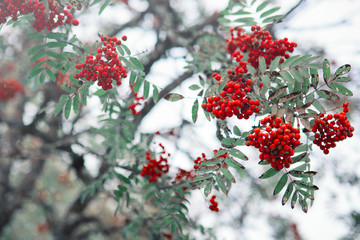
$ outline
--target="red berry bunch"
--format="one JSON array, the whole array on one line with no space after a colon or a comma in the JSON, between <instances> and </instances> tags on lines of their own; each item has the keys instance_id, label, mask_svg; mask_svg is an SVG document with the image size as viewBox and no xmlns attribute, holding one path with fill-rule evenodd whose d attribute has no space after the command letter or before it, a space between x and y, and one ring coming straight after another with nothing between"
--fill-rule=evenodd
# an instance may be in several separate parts
<instances>
[{"instance_id":1,"label":"red berry bunch","mask_svg":"<svg viewBox=\"0 0 360 240\"><path fill-rule=\"evenodd\" d=\"M219 203L215 201L216 196L214 195L213 195L210 200L211 205L209 207L210 210L217 212L219 211L218 204Z\"/></svg>"},{"instance_id":2,"label":"red berry bunch","mask_svg":"<svg viewBox=\"0 0 360 240\"><path fill-rule=\"evenodd\" d=\"M202 104L202 108L208 112L212 112L216 118L219 118L223 120L227 117L232 117L234 114L239 119L248 119L254 112L257 113L260 109L257 107L261 104L259 100L252 100L248 95L252 90L253 80L244 78L242 74L229 71L228 76L229 78L222 91L219 95L208 97L207 102ZM221 79L217 73L213 74L216 80Z\"/></svg>"},{"instance_id":3,"label":"red berry bunch","mask_svg":"<svg viewBox=\"0 0 360 240\"><path fill-rule=\"evenodd\" d=\"M237 35L238 36L234 37L234 29L230 28L231 38L227 40L227 49L230 55L231 54L241 66L245 64L246 66L246 62L241 62L243 56L240 52L248 54L248 58L247 62L251 64L253 67L257 68L259 63L259 57L264 57L267 65L269 65L274 58L278 56L282 56L289 59L289 55L285 52L292 52L297 45L295 42L289 42L287 38L282 39L278 40L273 40L273 38L268 31L261 30L259 26L252 26L251 29L252 33L250 34L242 33L243 29L237 27ZM280 62L284 61L283 57ZM236 51L238 49L241 51Z\"/></svg>"},{"instance_id":4,"label":"red berry bunch","mask_svg":"<svg viewBox=\"0 0 360 240\"><path fill-rule=\"evenodd\" d=\"M9 79L0 80L0 101L5 102L15 97L16 93L25 93L25 91L24 87L20 82L13 78L9 78Z\"/></svg>"},{"instance_id":5,"label":"red berry bunch","mask_svg":"<svg viewBox=\"0 0 360 240\"><path fill-rule=\"evenodd\" d=\"M138 93L134 92L134 87L133 85L131 86L130 87L132 91L132 93L134 97L134 102L129 105L128 107L131 111L132 115L136 115L140 113L142 112L140 110L138 111L135 109L136 107L141 105L143 103L144 99L143 95L141 98L140 96L139 98Z\"/></svg>"},{"instance_id":6,"label":"red berry bunch","mask_svg":"<svg viewBox=\"0 0 360 240\"><path fill-rule=\"evenodd\" d=\"M42 1L34 0L24 1L26 0L2 0L0 3L0 23L6 23L8 17L11 17L13 21L18 21L18 14L25 15L33 13L35 18L35 23L34 21L33 26L38 32L42 31L45 27L50 31L59 26L66 24L72 24L76 27L79 23L79 21L74 19L73 18L72 14L62 6L58 4L55 4L53 0L48 0L49 13L45 12L46 7ZM71 6L67 6L67 9L71 9Z\"/></svg>"},{"instance_id":7,"label":"red berry bunch","mask_svg":"<svg viewBox=\"0 0 360 240\"><path fill-rule=\"evenodd\" d=\"M268 116L263 119L260 122L262 126L254 129L254 134L248 134L246 144L248 146L253 146L259 149L260 153L260 160L265 162L271 163L271 167L276 170L280 170L284 167L289 168L292 161L291 157L294 153L294 149L301 144L299 140L300 138L300 133L299 129L293 127L291 123L284 123L281 118L273 116Z\"/></svg>"},{"instance_id":8,"label":"red berry bunch","mask_svg":"<svg viewBox=\"0 0 360 240\"><path fill-rule=\"evenodd\" d=\"M166 153L164 146L160 143L159 145L162 149L162 151L160 155L159 156L159 160L156 159L151 157L151 154L148 150L146 153L146 159L148 163L144 166L141 173L140 174L145 177L145 176L149 177L148 181L149 183L157 181L159 177L161 177L163 173L167 173L169 170L168 160L167 157L171 155Z\"/></svg>"},{"instance_id":9,"label":"red berry bunch","mask_svg":"<svg viewBox=\"0 0 360 240\"><path fill-rule=\"evenodd\" d=\"M343 105L343 110L340 114L336 113L334 114L329 114L325 117L320 112L320 117L315 119L314 125L311 131L315 133L315 138L313 141L314 144L320 147L321 150L323 150L324 154L329 154L329 149L335 147L337 142L344 140L348 137L352 137L353 135L354 127L350 123L347 118L347 113L349 110L348 105L350 104L346 101Z\"/></svg>"},{"instance_id":10,"label":"red berry bunch","mask_svg":"<svg viewBox=\"0 0 360 240\"><path fill-rule=\"evenodd\" d=\"M82 71L78 73L73 76L77 79L83 79L94 82L98 80L98 86L100 86L105 90L112 89L112 80L115 80L117 85L121 85L121 79L127 77L127 71L118 58L117 50L116 46L121 45L121 41L114 37L101 36L102 47L98 48L95 56L91 55L87 55L85 63L75 65L76 69L80 70Z\"/></svg>"}]
</instances>

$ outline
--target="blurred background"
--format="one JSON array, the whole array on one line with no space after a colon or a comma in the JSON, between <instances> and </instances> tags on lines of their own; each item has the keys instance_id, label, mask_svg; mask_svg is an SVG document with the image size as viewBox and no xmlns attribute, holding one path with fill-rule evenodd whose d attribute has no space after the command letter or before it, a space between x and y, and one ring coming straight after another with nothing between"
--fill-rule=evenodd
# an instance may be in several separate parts
<instances>
[{"instance_id":1,"label":"blurred background","mask_svg":"<svg viewBox=\"0 0 360 240\"><path fill-rule=\"evenodd\" d=\"M106 166L100 157L102 149L93 149L91 143L100 140L92 137L90 130L98 127L97 117L101 112L101 104L97 97L89 99L88 106L82 109L79 115L66 120L60 115L53 117L54 104L63 92L55 83L37 84L28 79L30 66L27 51L38 41L25 38L25 34L33 31L27 24L4 26L0 29L0 80L14 79L26 87L10 101L0 101L0 239L123 239L118 234L127 223L126 213L114 216L117 205L112 196L114 185L106 182L103 190L97 191L93 197L81 204L81 195L85 187L100 180ZM312 170L316 171L315 184L321 189L315 193L315 202L306 215L298 206L294 209L281 205L280 196L271 196L276 180L265 181L257 178L267 169L258 165L258 153L252 149L241 149L250 159L246 162L247 174L238 179L228 196L215 192L219 201L220 213L209 212L207 201L202 191L194 191L190 200L189 215L211 230L218 239L292 239L296 240L329 239L360 239L360 202L359 121L360 13L360 2L355 0L316 0L298 1L273 0L271 4L282 7L280 12L288 16L270 29L275 38L288 38L298 44L295 54L314 54L330 60L333 72L343 64L350 64L352 68L350 74L351 81L346 86L353 91L354 97L341 99L350 103L350 121L355 128L354 136L340 143L325 156L320 150L314 147L311 157ZM113 0L101 15L97 15L102 3L89 7L93 1L81 0L82 10L71 11L81 24L68 30L82 42L91 44L98 39L98 34L121 37L125 34L128 38L126 44L143 63L147 80L159 86L160 97L171 91L187 96L184 100L173 103L161 100L155 105L150 100L145 106L141 114L134 120L138 132L151 134L160 131L161 135L156 137L174 157L169 163L172 167L180 167L191 170L192 160L204 153L209 154L221 146L216 137L216 128L214 122L208 122L201 112L195 125L191 123L191 107L196 96L188 87L197 82L200 75L206 77L205 73L197 73L186 68L201 48L201 37L205 35L227 38L228 34L217 21L220 11L227 7L228 1L202 0ZM232 119L230 124L237 124L241 130L246 130L254 124ZM213 239L209 236L194 233L195 239ZM121 86L118 91L128 94L130 89L126 86ZM328 104L325 109L331 109L337 105ZM225 40L218 45L225 47ZM211 70L216 70L218 66L214 65Z\"/></svg>"}]
</instances>

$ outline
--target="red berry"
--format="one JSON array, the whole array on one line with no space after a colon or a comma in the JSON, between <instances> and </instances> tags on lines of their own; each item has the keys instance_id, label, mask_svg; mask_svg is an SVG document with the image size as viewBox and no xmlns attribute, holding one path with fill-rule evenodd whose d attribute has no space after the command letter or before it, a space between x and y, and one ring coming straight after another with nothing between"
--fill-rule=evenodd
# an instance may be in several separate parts
<instances>
[{"instance_id":1,"label":"red berry","mask_svg":"<svg viewBox=\"0 0 360 240\"><path fill-rule=\"evenodd\" d=\"M72 25L74 26L78 26L79 25L79 21L75 19L72 21Z\"/></svg>"}]
</instances>

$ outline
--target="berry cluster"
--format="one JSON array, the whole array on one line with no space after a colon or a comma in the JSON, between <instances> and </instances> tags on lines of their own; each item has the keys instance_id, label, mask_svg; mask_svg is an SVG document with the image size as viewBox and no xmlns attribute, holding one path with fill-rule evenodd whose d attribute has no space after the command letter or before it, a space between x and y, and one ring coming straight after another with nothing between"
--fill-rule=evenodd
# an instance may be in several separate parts
<instances>
[{"instance_id":1,"label":"berry cluster","mask_svg":"<svg viewBox=\"0 0 360 240\"><path fill-rule=\"evenodd\" d=\"M254 112L257 113L260 109L257 107L261 104L259 100L252 100L248 95L252 90L253 80L244 78L242 74L233 72L229 70L228 75L229 78L222 91L219 95L208 97L207 102L202 104L202 108L207 111L213 113L215 117L223 120L227 117L232 117L234 114L239 119L248 119ZM220 80L219 75L216 73L212 74L216 80Z\"/></svg>"},{"instance_id":2,"label":"berry cluster","mask_svg":"<svg viewBox=\"0 0 360 240\"><path fill-rule=\"evenodd\" d=\"M164 156L166 155L167 157L171 155L166 153L164 146L160 143L159 145L162 149L162 151L160 155L159 154L160 159L158 161L156 158L152 158L150 153L148 150L146 153L146 159L148 163L143 167L141 174L141 176L145 176L149 177L148 181L149 183L157 181L159 177L161 177L163 173L167 173L169 170L168 159Z\"/></svg>"},{"instance_id":3,"label":"berry cluster","mask_svg":"<svg viewBox=\"0 0 360 240\"><path fill-rule=\"evenodd\" d=\"M329 149L335 147L337 142L344 140L348 137L352 137L353 135L354 127L350 123L347 118L347 113L349 110L348 105L348 101L343 104L343 111L339 114L337 113L333 114L329 114L324 118L324 114L320 114L320 117L315 119L314 124L312 130L315 134L315 138L313 141L314 144L320 147L321 150L323 150L324 154L329 154Z\"/></svg>"},{"instance_id":4,"label":"berry cluster","mask_svg":"<svg viewBox=\"0 0 360 240\"><path fill-rule=\"evenodd\" d=\"M246 62L242 62L243 55L239 52L245 53L249 56L247 62L250 63L253 67L257 68L259 64L259 57L264 57L267 65L269 65L274 58L278 56L289 58L289 54L286 52L293 52L295 47L298 45L294 42L289 42L287 38L277 40L273 40L273 38L268 31L261 30L259 26L252 26L251 29L252 33L250 34L242 33L242 28L237 28L237 35L238 36L234 37L234 29L230 28L231 38L227 40L227 50L236 60L242 67L246 66ZM281 58L280 62L284 62L284 58ZM241 51L236 51L238 49Z\"/></svg>"},{"instance_id":5,"label":"berry cluster","mask_svg":"<svg viewBox=\"0 0 360 240\"><path fill-rule=\"evenodd\" d=\"M131 86L130 87L132 91L132 93L134 97L134 102L129 105L128 107L131 111L132 115L136 115L140 113L142 112L140 110L138 111L135 109L136 107L141 105L143 103L144 99L143 95L141 98L140 96L139 98L138 93L134 92L134 87L133 85Z\"/></svg>"},{"instance_id":6,"label":"berry cluster","mask_svg":"<svg viewBox=\"0 0 360 240\"><path fill-rule=\"evenodd\" d=\"M42 1L36 0L31 0L27 1L23 0L4 0L0 2L0 23L6 23L8 17L11 17L13 21L18 21L18 13L21 15L25 15L33 13L35 18L35 23L34 21L33 26L38 32L42 31L45 27L50 31L59 26L66 24L71 24L75 26L79 24L78 20L74 19L71 13L60 5L59 4L55 4L53 0L48 0L48 7L49 13L45 12L46 7ZM71 6L67 6L67 9L71 9Z\"/></svg>"},{"instance_id":7,"label":"berry cluster","mask_svg":"<svg viewBox=\"0 0 360 240\"><path fill-rule=\"evenodd\" d=\"M210 210L217 212L219 211L218 204L219 203L215 201L216 196L214 195L213 195L210 200L211 205L209 207Z\"/></svg>"},{"instance_id":8,"label":"berry cluster","mask_svg":"<svg viewBox=\"0 0 360 240\"><path fill-rule=\"evenodd\" d=\"M9 79L0 80L0 101L5 102L15 97L16 93L25 93L25 91L24 87L20 82L13 78L9 78Z\"/></svg>"},{"instance_id":9,"label":"berry cluster","mask_svg":"<svg viewBox=\"0 0 360 240\"><path fill-rule=\"evenodd\" d=\"M299 129L293 127L291 123L284 123L281 118L273 116L268 116L263 119L260 122L262 126L254 129L254 134L248 134L246 144L248 146L253 146L259 149L260 153L260 160L265 162L271 163L271 167L276 170L280 170L284 167L289 168L292 161L291 157L294 153L294 149L301 144L299 140L300 138L300 133Z\"/></svg>"},{"instance_id":10,"label":"berry cluster","mask_svg":"<svg viewBox=\"0 0 360 240\"><path fill-rule=\"evenodd\" d=\"M77 79L83 79L94 82L98 80L98 86L100 86L105 90L112 89L112 80L115 80L117 85L121 85L121 79L127 77L127 71L118 58L117 50L116 46L121 45L121 41L114 37L101 36L102 47L97 49L97 53L95 56L91 55L87 55L85 63L75 65L76 69L80 70L82 71L78 73L73 76Z\"/></svg>"}]
</instances>

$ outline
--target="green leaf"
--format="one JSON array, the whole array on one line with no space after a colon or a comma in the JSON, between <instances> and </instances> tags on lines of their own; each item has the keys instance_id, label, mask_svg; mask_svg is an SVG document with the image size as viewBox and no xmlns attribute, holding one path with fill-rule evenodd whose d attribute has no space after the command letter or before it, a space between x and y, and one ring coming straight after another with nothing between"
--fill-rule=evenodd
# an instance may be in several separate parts
<instances>
[{"instance_id":1,"label":"green leaf","mask_svg":"<svg viewBox=\"0 0 360 240\"><path fill-rule=\"evenodd\" d=\"M228 190L225 185L224 180L219 176L215 176L215 179L218 185L222 191L223 193L227 195L228 194Z\"/></svg>"},{"instance_id":2,"label":"green leaf","mask_svg":"<svg viewBox=\"0 0 360 240\"><path fill-rule=\"evenodd\" d=\"M290 183L289 183L285 192L282 198L282 205L285 205L288 200L289 199L292 192L294 188L293 186L294 186L293 182L292 182Z\"/></svg>"},{"instance_id":3,"label":"green leaf","mask_svg":"<svg viewBox=\"0 0 360 240\"><path fill-rule=\"evenodd\" d=\"M95 5L102 1L103 0L95 0L95 1L91 3L90 7Z\"/></svg>"},{"instance_id":4,"label":"green leaf","mask_svg":"<svg viewBox=\"0 0 360 240\"><path fill-rule=\"evenodd\" d=\"M276 7L274 8L273 8L264 12L260 15L260 18L264 18L276 12L280 9L280 7Z\"/></svg>"},{"instance_id":5,"label":"green leaf","mask_svg":"<svg viewBox=\"0 0 360 240\"><path fill-rule=\"evenodd\" d=\"M27 36L28 38L33 39L43 39L44 37L45 36L41 33L28 33Z\"/></svg>"},{"instance_id":6,"label":"green leaf","mask_svg":"<svg viewBox=\"0 0 360 240\"><path fill-rule=\"evenodd\" d=\"M99 10L98 15L101 15L102 13L105 9L111 2L111 0L106 0L102 6L101 6Z\"/></svg>"},{"instance_id":7,"label":"green leaf","mask_svg":"<svg viewBox=\"0 0 360 240\"><path fill-rule=\"evenodd\" d=\"M306 199L302 199L300 200L299 198L299 203L302 208L303 212L307 213L308 209L308 205L307 204Z\"/></svg>"},{"instance_id":8,"label":"green leaf","mask_svg":"<svg viewBox=\"0 0 360 240\"><path fill-rule=\"evenodd\" d=\"M47 34L47 38L50 39L57 39L66 38L69 36L65 33L59 33L61 32L56 33L53 33L51 32Z\"/></svg>"},{"instance_id":9,"label":"green leaf","mask_svg":"<svg viewBox=\"0 0 360 240\"><path fill-rule=\"evenodd\" d=\"M37 45L35 46L30 49L29 50L27 54L29 55L27 56L33 55L45 47L42 45Z\"/></svg>"},{"instance_id":10,"label":"green leaf","mask_svg":"<svg viewBox=\"0 0 360 240\"><path fill-rule=\"evenodd\" d=\"M265 58L262 56L260 56L259 59L259 68L261 72L261 74L264 74L266 70L266 65Z\"/></svg>"},{"instance_id":11,"label":"green leaf","mask_svg":"<svg viewBox=\"0 0 360 240\"><path fill-rule=\"evenodd\" d=\"M67 43L61 42L47 42L46 45L47 47L52 48L62 48L67 46Z\"/></svg>"},{"instance_id":12,"label":"green leaf","mask_svg":"<svg viewBox=\"0 0 360 240\"><path fill-rule=\"evenodd\" d=\"M268 23L273 22L280 19L284 17L283 15L275 15L270 17L269 17L263 20L263 23Z\"/></svg>"},{"instance_id":13,"label":"green leaf","mask_svg":"<svg viewBox=\"0 0 360 240\"><path fill-rule=\"evenodd\" d=\"M40 83L43 84L45 80L45 74L43 73L41 73L39 80Z\"/></svg>"},{"instance_id":14,"label":"green leaf","mask_svg":"<svg viewBox=\"0 0 360 240\"><path fill-rule=\"evenodd\" d=\"M306 178L311 177L317 174L317 172L313 171L304 171L306 172L302 171L292 170L291 171L287 172L291 175L295 177Z\"/></svg>"},{"instance_id":15,"label":"green leaf","mask_svg":"<svg viewBox=\"0 0 360 240\"><path fill-rule=\"evenodd\" d=\"M300 145L293 150L296 152L303 152L308 150L308 145L306 144L302 144Z\"/></svg>"},{"instance_id":16,"label":"green leaf","mask_svg":"<svg viewBox=\"0 0 360 240\"><path fill-rule=\"evenodd\" d=\"M280 59L283 57L279 56L278 56L274 59L273 59L269 67L270 71L273 71L279 67Z\"/></svg>"},{"instance_id":17,"label":"green leaf","mask_svg":"<svg viewBox=\"0 0 360 240\"><path fill-rule=\"evenodd\" d=\"M337 69L333 77L334 79L338 78L338 77L343 75L347 73L351 70L351 65L347 64L346 64L342 66Z\"/></svg>"},{"instance_id":18,"label":"green leaf","mask_svg":"<svg viewBox=\"0 0 360 240\"><path fill-rule=\"evenodd\" d=\"M218 18L218 22L223 23L227 23L232 22L228 19L223 17L219 17L221 18Z\"/></svg>"},{"instance_id":19,"label":"green leaf","mask_svg":"<svg viewBox=\"0 0 360 240\"><path fill-rule=\"evenodd\" d=\"M214 158L218 158L220 156L228 153L228 150L224 149L220 149L222 150L217 151L215 155L214 154Z\"/></svg>"},{"instance_id":20,"label":"green leaf","mask_svg":"<svg viewBox=\"0 0 360 240\"><path fill-rule=\"evenodd\" d=\"M351 81L351 79L347 77L336 77L338 78L334 79L335 81L340 82L346 82Z\"/></svg>"},{"instance_id":21,"label":"green leaf","mask_svg":"<svg viewBox=\"0 0 360 240\"><path fill-rule=\"evenodd\" d=\"M63 108L65 104L69 97L69 96L64 94L62 95L61 96L58 103L57 103L55 108L54 113L55 116L59 114L59 113Z\"/></svg>"},{"instance_id":22,"label":"green leaf","mask_svg":"<svg viewBox=\"0 0 360 240\"><path fill-rule=\"evenodd\" d=\"M76 94L73 99L73 110L75 114L77 114L79 110L79 102L80 102L79 98L79 94Z\"/></svg>"},{"instance_id":23,"label":"green leaf","mask_svg":"<svg viewBox=\"0 0 360 240\"><path fill-rule=\"evenodd\" d=\"M273 190L273 195L276 195L283 189L287 182L288 177L287 174L283 174L281 178L279 180L276 186L275 187L274 192Z\"/></svg>"},{"instance_id":24,"label":"green leaf","mask_svg":"<svg viewBox=\"0 0 360 240\"><path fill-rule=\"evenodd\" d=\"M132 86L134 83L137 76L137 75L135 71L131 71L129 80L129 84Z\"/></svg>"},{"instance_id":25,"label":"green leaf","mask_svg":"<svg viewBox=\"0 0 360 240\"><path fill-rule=\"evenodd\" d=\"M194 123L197 121L198 115L199 104L198 99L196 99L193 104L192 109L192 119Z\"/></svg>"},{"instance_id":26,"label":"green leaf","mask_svg":"<svg viewBox=\"0 0 360 240\"><path fill-rule=\"evenodd\" d=\"M150 85L150 84L146 79L144 82L143 95L144 99L147 99L149 95Z\"/></svg>"},{"instance_id":27,"label":"green leaf","mask_svg":"<svg viewBox=\"0 0 360 240\"><path fill-rule=\"evenodd\" d=\"M159 93L158 89L156 85L153 85L153 99L155 103L157 103L159 95Z\"/></svg>"},{"instance_id":28,"label":"green leaf","mask_svg":"<svg viewBox=\"0 0 360 240\"><path fill-rule=\"evenodd\" d=\"M138 76L134 86L133 89L133 90L136 94L139 90L141 86L145 79L141 76Z\"/></svg>"},{"instance_id":29,"label":"green leaf","mask_svg":"<svg viewBox=\"0 0 360 240\"><path fill-rule=\"evenodd\" d=\"M201 166L210 166L215 165L219 163L222 163L224 160L224 158L217 157L216 159L214 156L214 158L206 160L201 162Z\"/></svg>"},{"instance_id":30,"label":"green leaf","mask_svg":"<svg viewBox=\"0 0 360 240\"><path fill-rule=\"evenodd\" d=\"M193 182L203 181L204 180L212 178L211 179L213 178L213 174L205 174L203 175L199 175L195 177L192 181Z\"/></svg>"},{"instance_id":31,"label":"green leaf","mask_svg":"<svg viewBox=\"0 0 360 240\"><path fill-rule=\"evenodd\" d=\"M280 66L281 69L284 69L288 67L299 58L301 57L300 55L297 55L293 56L284 61Z\"/></svg>"},{"instance_id":32,"label":"green leaf","mask_svg":"<svg viewBox=\"0 0 360 240\"><path fill-rule=\"evenodd\" d=\"M38 60L45 55L45 52L43 51L41 51L31 57L30 60L30 64L31 64Z\"/></svg>"},{"instance_id":33,"label":"green leaf","mask_svg":"<svg viewBox=\"0 0 360 240\"><path fill-rule=\"evenodd\" d=\"M225 85L227 82L228 81L222 81L218 88L219 93L220 92L224 89Z\"/></svg>"},{"instance_id":34,"label":"green leaf","mask_svg":"<svg viewBox=\"0 0 360 240\"><path fill-rule=\"evenodd\" d=\"M292 85L294 85L295 81L288 71L281 71L280 74L283 79L287 82Z\"/></svg>"},{"instance_id":35,"label":"green leaf","mask_svg":"<svg viewBox=\"0 0 360 240\"><path fill-rule=\"evenodd\" d=\"M243 153L239 150L234 148L233 147L230 151L230 154L235 157L243 160L248 160L248 157Z\"/></svg>"},{"instance_id":36,"label":"green leaf","mask_svg":"<svg viewBox=\"0 0 360 240\"><path fill-rule=\"evenodd\" d=\"M229 171L227 167L223 167L221 168L220 169L220 170L228 180L234 183L236 183L236 181L234 177L230 171Z\"/></svg>"},{"instance_id":37,"label":"green leaf","mask_svg":"<svg viewBox=\"0 0 360 240\"><path fill-rule=\"evenodd\" d=\"M242 170L246 168L245 167L234 159L232 158L226 158L225 161L226 164L231 167L238 171L239 174L242 174Z\"/></svg>"},{"instance_id":38,"label":"green leaf","mask_svg":"<svg viewBox=\"0 0 360 240\"><path fill-rule=\"evenodd\" d=\"M75 93L76 91L76 89L67 87L66 84L62 84L61 87L62 89L68 93Z\"/></svg>"},{"instance_id":39,"label":"green leaf","mask_svg":"<svg viewBox=\"0 0 360 240\"><path fill-rule=\"evenodd\" d=\"M131 55L131 53L130 49L124 44L119 45L123 48L128 55Z\"/></svg>"},{"instance_id":40,"label":"green leaf","mask_svg":"<svg viewBox=\"0 0 360 240\"><path fill-rule=\"evenodd\" d=\"M296 181L294 181L297 186L302 187L308 189L318 190L319 188L315 185L311 183L302 181L294 180Z\"/></svg>"},{"instance_id":41,"label":"green leaf","mask_svg":"<svg viewBox=\"0 0 360 240\"><path fill-rule=\"evenodd\" d=\"M318 87L317 86L319 81L319 75L317 69L312 68L310 69L311 83L314 88Z\"/></svg>"},{"instance_id":42,"label":"green leaf","mask_svg":"<svg viewBox=\"0 0 360 240\"><path fill-rule=\"evenodd\" d=\"M59 53L51 51L46 51L46 53L47 55L60 60L64 60L64 61L68 60L66 57Z\"/></svg>"},{"instance_id":43,"label":"green leaf","mask_svg":"<svg viewBox=\"0 0 360 240\"><path fill-rule=\"evenodd\" d=\"M71 99L70 99L66 102L64 114L66 119L68 119L70 115L72 103Z\"/></svg>"},{"instance_id":44,"label":"green leaf","mask_svg":"<svg viewBox=\"0 0 360 240\"><path fill-rule=\"evenodd\" d=\"M232 138L225 138L221 140L221 143L224 147L228 147L233 145L234 143L235 145L236 139Z\"/></svg>"},{"instance_id":45,"label":"green leaf","mask_svg":"<svg viewBox=\"0 0 360 240\"><path fill-rule=\"evenodd\" d=\"M281 87L275 90L275 91L270 94L268 99L271 100L272 100L278 97L282 94L287 90L287 86L282 86L284 87ZM276 108L276 105L272 105L275 106Z\"/></svg>"},{"instance_id":46,"label":"green leaf","mask_svg":"<svg viewBox=\"0 0 360 240\"><path fill-rule=\"evenodd\" d=\"M188 88L191 90L197 90L201 88L199 85L195 84L192 85Z\"/></svg>"},{"instance_id":47,"label":"green leaf","mask_svg":"<svg viewBox=\"0 0 360 240\"><path fill-rule=\"evenodd\" d=\"M119 179L127 184L130 184L130 179L121 174L117 172L115 172L115 174L117 177Z\"/></svg>"},{"instance_id":48,"label":"green leaf","mask_svg":"<svg viewBox=\"0 0 360 240\"><path fill-rule=\"evenodd\" d=\"M139 69L143 71L144 69L144 67L140 61L134 57L130 57L130 61Z\"/></svg>"},{"instance_id":49,"label":"green leaf","mask_svg":"<svg viewBox=\"0 0 360 240\"><path fill-rule=\"evenodd\" d=\"M259 5L256 9L256 11L257 13L264 9L264 8L270 4L270 1L265 1Z\"/></svg>"},{"instance_id":50,"label":"green leaf","mask_svg":"<svg viewBox=\"0 0 360 240\"><path fill-rule=\"evenodd\" d=\"M330 88L337 92L346 96L353 96L353 94L350 90L345 87L341 85L336 83L332 83L330 86Z\"/></svg>"},{"instance_id":51,"label":"green leaf","mask_svg":"<svg viewBox=\"0 0 360 240\"><path fill-rule=\"evenodd\" d=\"M263 179L269 178L275 175L281 171L278 171L272 168L269 169L258 178Z\"/></svg>"},{"instance_id":52,"label":"green leaf","mask_svg":"<svg viewBox=\"0 0 360 240\"><path fill-rule=\"evenodd\" d=\"M126 66L132 70L135 69L137 69L137 67L130 61L125 58L122 57L121 59L125 64Z\"/></svg>"},{"instance_id":53,"label":"green leaf","mask_svg":"<svg viewBox=\"0 0 360 240\"><path fill-rule=\"evenodd\" d=\"M291 208L293 209L294 208L298 198L298 192L299 191L295 190L292 197L291 202Z\"/></svg>"},{"instance_id":54,"label":"green leaf","mask_svg":"<svg viewBox=\"0 0 360 240\"><path fill-rule=\"evenodd\" d=\"M48 68L46 66L45 70L48 75L51 79L52 81L56 82L56 77L54 73Z\"/></svg>"},{"instance_id":55,"label":"green leaf","mask_svg":"<svg viewBox=\"0 0 360 240\"><path fill-rule=\"evenodd\" d=\"M106 91L105 90L101 88L102 89L98 89L96 92L95 91L93 95L96 96L102 96L106 94L108 92Z\"/></svg>"},{"instance_id":56,"label":"green leaf","mask_svg":"<svg viewBox=\"0 0 360 240\"><path fill-rule=\"evenodd\" d=\"M340 100L340 97L335 94L335 93L325 90L318 90L316 93L322 98L333 101L334 102L338 102L336 101Z\"/></svg>"},{"instance_id":57,"label":"green leaf","mask_svg":"<svg viewBox=\"0 0 360 240\"><path fill-rule=\"evenodd\" d=\"M208 197L211 192L213 185L214 184L212 180L210 181L208 181L208 183L204 189L204 193L205 197Z\"/></svg>"},{"instance_id":58,"label":"green leaf","mask_svg":"<svg viewBox=\"0 0 360 240\"><path fill-rule=\"evenodd\" d=\"M241 133L240 129L236 126L234 126L233 129L233 133L238 136L241 136Z\"/></svg>"},{"instance_id":59,"label":"green leaf","mask_svg":"<svg viewBox=\"0 0 360 240\"><path fill-rule=\"evenodd\" d=\"M80 202L82 205L85 201L88 194L88 192L86 191L81 194Z\"/></svg>"},{"instance_id":60,"label":"green leaf","mask_svg":"<svg viewBox=\"0 0 360 240\"><path fill-rule=\"evenodd\" d=\"M175 93L171 93L167 94L165 97L164 95L164 99L169 101L174 102L178 101L184 98L181 94Z\"/></svg>"},{"instance_id":61,"label":"green leaf","mask_svg":"<svg viewBox=\"0 0 360 240\"><path fill-rule=\"evenodd\" d=\"M33 69L35 68L33 68L30 73L29 78L30 79L41 73L43 70L43 68Z\"/></svg>"},{"instance_id":62,"label":"green leaf","mask_svg":"<svg viewBox=\"0 0 360 240\"><path fill-rule=\"evenodd\" d=\"M304 82L304 77L295 69L291 69L290 72L291 74L297 82L302 83Z\"/></svg>"},{"instance_id":63,"label":"green leaf","mask_svg":"<svg viewBox=\"0 0 360 240\"><path fill-rule=\"evenodd\" d=\"M314 100L313 105L318 111L324 114L327 112L325 110L321 103L317 100Z\"/></svg>"},{"instance_id":64,"label":"green leaf","mask_svg":"<svg viewBox=\"0 0 360 240\"><path fill-rule=\"evenodd\" d=\"M323 63L323 77L326 83L330 80L331 75L330 64L329 60L325 59Z\"/></svg>"}]
</instances>

